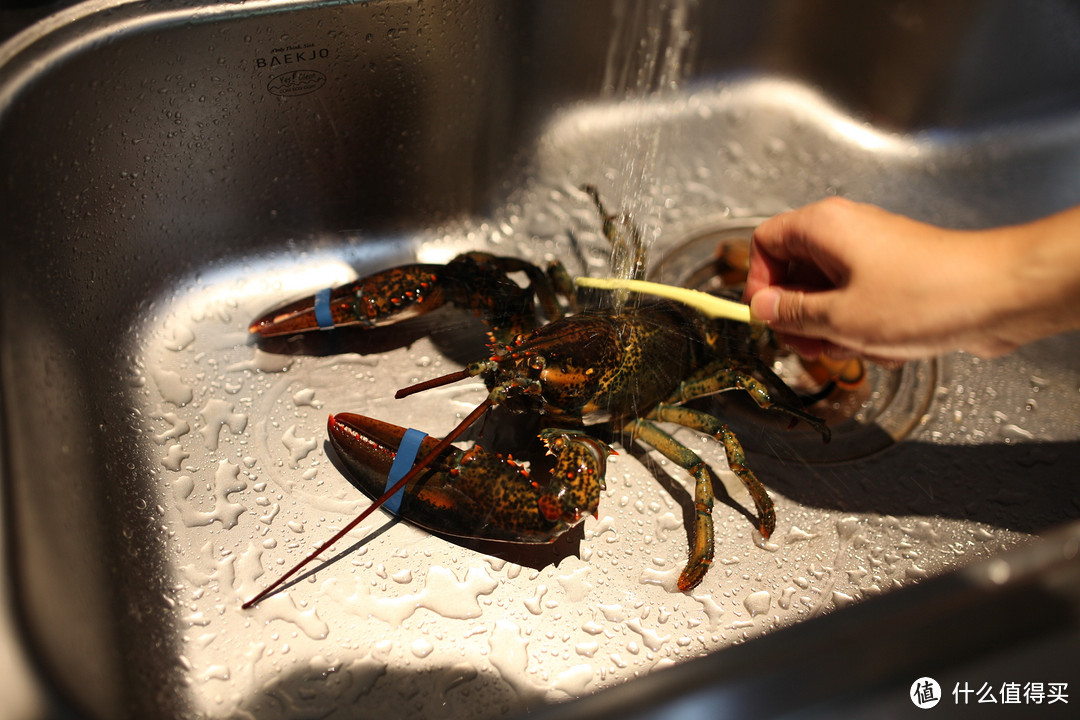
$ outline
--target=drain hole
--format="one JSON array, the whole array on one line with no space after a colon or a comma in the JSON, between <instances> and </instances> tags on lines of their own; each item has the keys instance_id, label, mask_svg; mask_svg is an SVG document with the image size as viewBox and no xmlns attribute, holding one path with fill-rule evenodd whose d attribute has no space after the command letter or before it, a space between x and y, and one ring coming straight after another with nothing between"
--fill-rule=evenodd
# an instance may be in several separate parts
<instances>
[{"instance_id":1,"label":"drain hole","mask_svg":"<svg viewBox=\"0 0 1080 720\"><path fill-rule=\"evenodd\" d=\"M924 419L937 385L938 365L936 360L908 362L894 371L867 363L865 379L852 389L836 388L806 409L825 420L832 431L831 443L825 444L814 430L801 425L786 432L788 420L764 413L740 393L725 393L707 401L709 411L726 420L748 449L765 452L784 459L815 463L842 462L866 457L885 449L908 435ZM670 250L650 272L649 279L721 295L738 296L745 278L750 238L760 219L741 219L710 224ZM801 396L811 396L823 390L821 382L815 379L797 356L778 350L771 360L773 370Z\"/></svg>"}]
</instances>

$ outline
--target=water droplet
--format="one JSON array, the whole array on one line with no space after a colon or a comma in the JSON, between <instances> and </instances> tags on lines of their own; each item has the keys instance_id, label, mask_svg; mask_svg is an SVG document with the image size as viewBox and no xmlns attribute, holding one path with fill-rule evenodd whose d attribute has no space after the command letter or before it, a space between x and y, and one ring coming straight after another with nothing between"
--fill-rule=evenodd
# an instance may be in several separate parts
<instances>
[{"instance_id":1,"label":"water droplet","mask_svg":"<svg viewBox=\"0 0 1080 720\"><path fill-rule=\"evenodd\" d=\"M577 558L570 557L560 563L558 567L561 574L556 578L570 602L580 602L594 586L586 581L592 567Z\"/></svg>"},{"instance_id":2,"label":"water droplet","mask_svg":"<svg viewBox=\"0 0 1080 720\"><path fill-rule=\"evenodd\" d=\"M178 406L183 407L192 401L194 394L192 388L184 384L178 372L156 369L149 373L158 388L159 392L164 400Z\"/></svg>"},{"instance_id":3,"label":"water droplet","mask_svg":"<svg viewBox=\"0 0 1080 720\"><path fill-rule=\"evenodd\" d=\"M524 700L535 692L527 677L529 658L527 650L528 642L522 638L519 626L508 620L502 619L497 621L489 639L489 658L492 665L499 673L501 678Z\"/></svg>"},{"instance_id":4,"label":"water droplet","mask_svg":"<svg viewBox=\"0 0 1080 720\"><path fill-rule=\"evenodd\" d=\"M775 157L784 155L787 151L787 144L782 138L774 137L766 141L765 146L765 150L767 154Z\"/></svg>"},{"instance_id":5,"label":"water droplet","mask_svg":"<svg viewBox=\"0 0 1080 720\"><path fill-rule=\"evenodd\" d=\"M154 415L155 419L163 420L170 426L166 430L160 433L155 433L151 435L154 442L159 445L163 445L169 440L175 440L189 432L191 428L190 424L185 420L181 419L177 414L171 412L162 414Z\"/></svg>"},{"instance_id":6,"label":"water droplet","mask_svg":"<svg viewBox=\"0 0 1080 720\"><path fill-rule=\"evenodd\" d=\"M668 641L669 635L661 636L654 630L643 626L640 618L632 618L625 623L626 627L640 636L644 645L650 650L654 652L658 651Z\"/></svg>"},{"instance_id":7,"label":"water droplet","mask_svg":"<svg viewBox=\"0 0 1080 720\"><path fill-rule=\"evenodd\" d=\"M546 585L541 584L536 587L534 597L525 599L523 602L528 611L534 615L540 615L542 611L541 600L548 590Z\"/></svg>"},{"instance_id":8,"label":"water droplet","mask_svg":"<svg viewBox=\"0 0 1080 720\"><path fill-rule=\"evenodd\" d=\"M1012 443L1021 440L1033 440L1035 436L1033 433L1015 424L1007 424L1001 430L1001 435L1005 443Z\"/></svg>"},{"instance_id":9,"label":"water droplet","mask_svg":"<svg viewBox=\"0 0 1080 720\"><path fill-rule=\"evenodd\" d=\"M832 600L837 607L841 608L851 604L854 602L854 597L846 593L838 591L833 591L832 596Z\"/></svg>"},{"instance_id":10,"label":"water droplet","mask_svg":"<svg viewBox=\"0 0 1080 720\"><path fill-rule=\"evenodd\" d=\"M306 388L300 390L293 394L292 398L294 405L298 407L305 406L309 406L316 409L322 408L323 404L314 399L315 391L310 388Z\"/></svg>"},{"instance_id":11,"label":"water droplet","mask_svg":"<svg viewBox=\"0 0 1080 720\"><path fill-rule=\"evenodd\" d=\"M850 540L858 530L860 522L856 517L846 517L839 520L836 525L839 538L842 542L846 542Z\"/></svg>"},{"instance_id":12,"label":"water droplet","mask_svg":"<svg viewBox=\"0 0 1080 720\"><path fill-rule=\"evenodd\" d=\"M594 640L590 640L577 643L575 646L575 653L583 657L592 658L599 648L599 643Z\"/></svg>"},{"instance_id":13,"label":"water droplet","mask_svg":"<svg viewBox=\"0 0 1080 720\"><path fill-rule=\"evenodd\" d=\"M297 627L308 637L315 640L325 639L329 633L329 626L318 615L315 609L301 610L296 604L292 596L287 593L280 593L267 597L254 609L270 620L279 620L291 623Z\"/></svg>"},{"instance_id":14,"label":"water droplet","mask_svg":"<svg viewBox=\"0 0 1080 720\"><path fill-rule=\"evenodd\" d=\"M204 419L204 425L199 431L204 437L207 447L211 450L217 450L219 443L220 432L223 427L228 427L231 433L238 435L242 433L246 427L248 419L246 414L233 412L233 405L223 400L215 398L207 401L206 405L199 411L199 415Z\"/></svg>"},{"instance_id":15,"label":"water droplet","mask_svg":"<svg viewBox=\"0 0 1080 720\"><path fill-rule=\"evenodd\" d=\"M214 476L213 489L213 508L208 511L198 510L195 501L191 499L195 486L194 480L188 475L181 476L173 482L173 494L176 505L180 511L182 520L187 527L197 527L206 526L217 520L226 530L236 526L239 516L246 511L246 507L231 500L228 496L246 489L246 482L238 478L239 467L225 460L221 460Z\"/></svg>"},{"instance_id":16,"label":"water droplet","mask_svg":"<svg viewBox=\"0 0 1080 720\"><path fill-rule=\"evenodd\" d=\"M799 542L805 542L817 537L817 533L810 533L800 529L796 526L792 525L790 530L785 539L785 543L789 544Z\"/></svg>"},{"instance_id":17,"label":"water droplet","mask_svg":"<svg viewBox=\"0 0 1080 720\"><path fill-rule=\"evenodd\" d=\"M228 667L224 665L212 665L203 672L201 678L203 682L214 680L228 681L230 678L230 672Z\"/></svg>"},{"instance_id":18,"label":"water droplet","mask_svg":"<svg viewBox=\"0 0 1080 720\"><path fill-rule=\"evenodd\" d=\"M255 348L251 359L235 363L227 367L225 371L232 372L247 370L256 370L263 373L271 374L284 372L294 364L294 358L289 355L271 353Z\"/></svg>"},{"instance_id":19,"label":"water droplet","mask_svg":"<svg viewBox=\"0 0 1080 720\"><path fill-rule=\"evenodd\" d=\"M181 323L175 323L177 324L167 325L162 331L164 347L170 350L179 352L188 347L195 339L195 332L189 327Z\"/></svg>"},{"instance_id":20,"label":"water droplet","mask_svg":"<svg viewBox=\"0 0 1080 720\"><path fill-rule=\"evenodd\" d=\"M766 589L749 594L743 601L744 606L749 613L751 617L761 614L767 613L771 605L771 595Z\"/></svg>"},{"instance_id":21,"label":"water droplet","mask_svg":"<svg viewBox=\"0 0 1080 720\"><path fill-rule=\"evenodd\" d=\"M553 684L554 688L572 697L577 697L585 693L587 687L594 678L594 668L588 664L579 664L565 670L558 675Z\"/></svg>"},{"instance_id":22,"label":"water droplet","mask_svg":"<svg viewBox=\"0 0 1080 720\"><path fill-rule=\"evenodd\" d=\"M434 646L425 638L417 638L411 643L410 647L411 653L418 658L422 658L426 657L434 650Z\"/></svg>"},{"instance_id":23,"label":"water droplet","mask_svg":"<svg viewBox=\"0 0 1080 720\"><path fill-rule=\"evenodd\" d=\"M299 437L295 434L296 428L295 424L287 428L282 437L282 443L289 451L289 456L292 463L295 466L312 451L317 448L318 442L315 438L307 439Z\"/></svg>"},{"instance_id":24,"label":"water droplet","mask_svg":"<svg viewBox=\"0 0 1080 720\"><path fill-rule=\"evenodd\" d=\"M166 454L161 460L161 464L167 469L173 471L179 471L184 460L191 456L186 452L180 444L173 444L167 449Z\"/></svg>"}]
</instances>

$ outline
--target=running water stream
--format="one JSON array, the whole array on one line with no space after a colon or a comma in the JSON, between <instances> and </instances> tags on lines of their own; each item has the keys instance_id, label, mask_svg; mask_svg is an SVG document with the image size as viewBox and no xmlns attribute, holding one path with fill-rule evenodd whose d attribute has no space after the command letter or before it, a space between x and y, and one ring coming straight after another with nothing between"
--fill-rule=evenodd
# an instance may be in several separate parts
<instances>
[{"instance_id":1,"label":"running water stream","mask_svg":"<svg viewBox=\"0 0 1080 720\"><path fill-rule=\"evenodd\" d=\"M628 214L640 230L646 256L649 248L662 234L663 193L659 183L658 163L663 162L659 151L663 134L677 131L673 127L648 121L657 101L674 95L691 68L695 49L695 37L691 29L698 0L668 0L664 2L652 2L648 0L626 0L616 4L612 20L614 28L608 48L601 96L619 104L626 120L623 132L624 140L610 160L613 176L607 179L613 187L611 204ZM616 247L612 252L611 276L623 278L632 278L635 263L633 253Z\"/></svg>"}]
</instances>

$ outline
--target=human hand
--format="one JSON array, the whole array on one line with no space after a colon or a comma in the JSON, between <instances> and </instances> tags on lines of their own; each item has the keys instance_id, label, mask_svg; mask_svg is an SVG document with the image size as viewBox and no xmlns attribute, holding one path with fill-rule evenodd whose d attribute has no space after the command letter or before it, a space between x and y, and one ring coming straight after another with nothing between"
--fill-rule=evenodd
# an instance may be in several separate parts
<instances>
[{"instance_id":1,"label":"human hand","mask_svg":"<svg viewBox=\"0 0 1080 720\"><path fill-rule=\"evenodd\" d=\"M753 235L748 279L744 297L749 300L753 317L765 321L783 342L804 357L815 358L823 354L838 359L859 355L884 362L925 357L960 348L984 356L1001 355L1027 340L1020 310L1025 306L1013 281L1013 266L1021 263L1015 240L1017 232L990 231L970 232L947 230L903 217L872 206L832 197L762 222Z\"/></svg>"}]
</instances>

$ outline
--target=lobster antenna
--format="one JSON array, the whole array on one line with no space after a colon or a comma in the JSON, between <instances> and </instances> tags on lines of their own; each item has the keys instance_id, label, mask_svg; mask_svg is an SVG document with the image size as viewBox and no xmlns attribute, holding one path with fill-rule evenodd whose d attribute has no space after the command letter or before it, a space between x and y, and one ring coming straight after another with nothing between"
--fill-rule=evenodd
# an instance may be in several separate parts
<instances>
[{"instance_id":1,"label":"lobster antenna","mask_svg":"<svg viewBox=\"0 0 1080 720\"><path fill-rule=\"evenodd\" d=\"M395 399L400 399L415 393L421 392L429 389L453 383L474 375L467 366L462 370L426 380L398 390L395 394Z\"/></svg>"},{"instance_id":2,"label":"lobster antenna","mask_svg":"<svg viewBox=\"0 0 1080 720\"><path fill-rule=\"evenodd\" d=\"M415 463L411 469L379 498L333 536L270 585L242 605L241 609L249 609L276 590L303 568L329 548L391 498L403 487L412 480L467 429L479 419L493 404L491 398L487 398L479 405L446 436L442 439L432 451Z\"/></svg>"}]
</instances>

